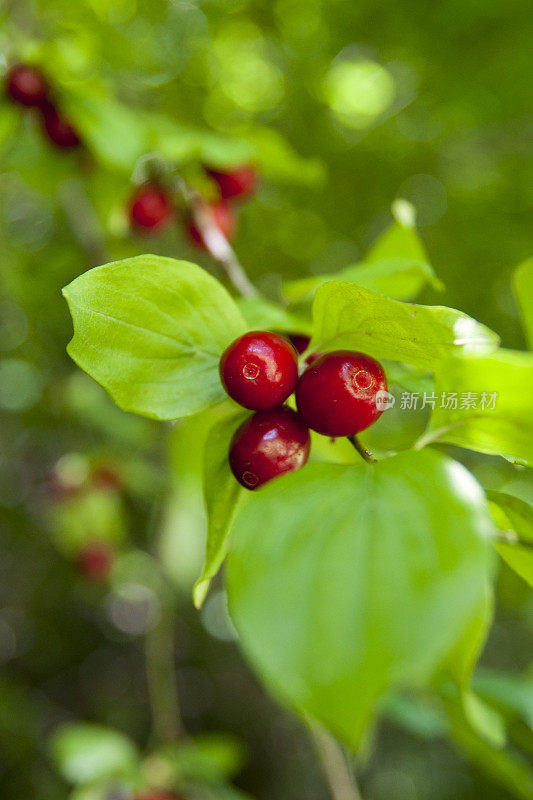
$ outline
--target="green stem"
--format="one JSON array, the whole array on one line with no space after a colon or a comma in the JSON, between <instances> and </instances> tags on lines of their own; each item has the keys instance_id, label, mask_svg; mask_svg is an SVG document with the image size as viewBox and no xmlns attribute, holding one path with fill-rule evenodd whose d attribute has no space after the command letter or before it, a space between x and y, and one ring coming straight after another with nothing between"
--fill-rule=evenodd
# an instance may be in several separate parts
<instances>
[{"instance_id":1,"label":"green stem","mask_svg":"<svg viewBox=\"0 0 533 800\"><path fill-rule=\"evenodd\" d=\"M317 723L313 720L307 719L311 735L320 759L329 788L332 800L363 800L362 796L353 774L348 765L341 748L336 739Z\"/></svg>"},{"instance_id":2,"label":"green stem","mask_svg":"<svg viewBox=\"0 0 533 800\"><path fill-rule=\"evenodd\" d=\"M371 451L363 446L360 442L355 435L347 437L348 439L359 454L368 464L377 463L377 459L376 459Z\"/></svg>"},{"instance_id":3,"label":"green stem","mask_svg":"<svg viewBox=\"0 0 533 800\"><path fill-rule=\"evenodd\" d=\"M170 742L175 741L185 733L181 719L175 673L173 626L171 609L162 606L161 619L146 635L145 644L146 669L152 716L154 737L161 742Z\"/></svg>"}]
</instances>

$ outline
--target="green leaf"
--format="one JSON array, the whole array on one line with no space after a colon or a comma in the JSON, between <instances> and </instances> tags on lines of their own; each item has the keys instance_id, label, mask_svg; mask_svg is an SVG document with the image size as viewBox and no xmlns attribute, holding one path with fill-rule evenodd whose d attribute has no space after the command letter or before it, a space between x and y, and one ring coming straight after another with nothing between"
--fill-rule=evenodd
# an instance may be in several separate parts
<instances>
[{"instance_id":1,"label":"green leaf","mask_svg":"<svg viewBox=\"0 0 533 800\"><path fill-rule=\"evenodd\" d=\"M212 166L217 166L221 168L235 166L251 160L256 152L254 146L242 138L226 136L184 126L164 114L144 112L144 117L150 138L151 149L167 159L179 164L196 161Z\"/></svg>"},{"instance_id":2,"label":"green leaf","mask_svg":"<svg viewBox=\"0 0 533 800\"><path fill-rule=\"evenodd\" d=\"M446 658L444 668L455 680L461 692L466 693L469 687L473 671L487 637L492 622L494 606L494 600L491 586L487 583L484 593L480 599L478 606L474 611L462 636L457 642Z\"/></svg>"},{"instance_id":3,"label":"green leaf","mask_svg":"<svg viewBox=\"0 0 533 800\"><path fill-rule=\"evenodd\" d=\"M487 493L491 506L494 511L495 520L499 527L508 534L507 539L499 541L496 545L496 549L509 566L527 582L533 587L533 508L526 502L516 497L500 492L491 491ZM513 532L517 538L512 537Z\"/></svg>"},{"instance_id":4,"label":"green leaf","mask_svg":"<svg viewBox=\"0 0 533 800\"><path fill-rule=\"evenodd\" d=\"M515 271L513 280L515 293L520 310L523 324L527 339L530 349L533 349L533 258L529 258L520 265Z\"/></svg>"},{"instance_id":5,"label":"green leaf","mask_svg":"<svg viewBox=\"0 0 533 800\"><path fill-rule=\"evenodd\" d=\"M154 757L163 759L172 773L174 780L181 782L203 782L218 783L229 779L242 769L245 759L245 753L244 748L240 741L227 734L210 733L200 735L176 745L171 745L156 753Z\"/></svg>"},{"instance_id":6,"label":"green leaf","mask_svg":"<svg viewBox=\"0 0 533 800\"><path fill-rule=\"evenodd\" d=\"M174 419L194 413L224 400L226 396L218 376L218 361L225 347L246 330L246 325L233 300L219 282L195 264L151 255L144 255L89 270L63 289L74 321L74 336L68 347L68 352L76 363L104 387L122 409L162 420Z\"/></svg>"},{"instance_id":7,"label":"green leaf","mask_svg":"<svg viewBox=\"0 0 533 800\"><path fill-rule=\"evenodd\" d=\"M83 140L101 162L109 166L128 171L132 170L138 160L148 149L148 133L140 115L107 96L87 95L80 93L65 98L65 110Z\"/></svg>"},{"instance_id":8,"label":"green leaf","mask_svg":"<svg viewBox=\"0 0 533 800\"><path fill-rule=\"evenodd\" d=\"M428 263L429 260L424 246L417 233L415 226L415 210L411 203L403 199L398 199L392 206L394 221L379 237L369 249L365 257L366 262L376 262L381 260L401 257L407 259L416 260Z\"/></svg>"},{"instance_id":9,"label":"green leaf","mask_svg":"<svg viewBox=\"0 0 533 800\"><path fill-rule=\"evenodd\" d=\"M442 359L456 352L490 352L498 346L497 335L473 319L453 309L404 303L387 298L370 290L344 282L330 281L317 290L313 306L314 333L310 347L313 351L320 352L346 348L360 350L377 358L401 361L427 369L433 369Z\"/></svg>"},{"instance_id":10,"label":"green leaf","mask_svg":"<svg viewBox=\"0 0 533 800\"><path fill-rule=\"evenodd\" d=\"M522 675L514 673L484 669L480 669L476 674L474 681L474 688L486 701L496 705L497 708L509 714L521 718L533 731L533 678L526 674Z\"/></svg>"},{"instance_id":11,"label":"green leaf","mask_svg":"<svg viewBox=\"0 0 533 800\"><path fill-rule=\"evenodd\" d=\"M533 795L533 775L526 761L510 749L504 750L494 746L472 728L466 719L464 709L459 702L448 700L445 705L450 725L452 737L459 749L474 763L493 780L503 786L516 797L522 800L529 800Z\"/></svg>"},{"instance_id":12,"label":"green leaf","mask_svg":"<svg viewBox=\"0 0 533 800\"><path fill-rule=\"evenodd\" d=\"M300 156L280 133L273 128L257 125L245 132L245 137L255 148L254 162L257 166L261 175L269 180L293 183L305 185L314 185L323 183L325 176L325 168L323 162L315 158L307 158Z\"/></svg>"},{"instance_id":13,"label":"green leaf","mask_svg":"<svg viewBox=\"0 0 533 800\"><path fill-rule=\"evenodd\" d=\"M245 651L274 692L295 708L314 716L350 745L357 746L376 699L391 686L419 684L429 679L464 633L483 596L490 565L489 533L492 529L482 490L472 476L459 464L434 451L409 451L374 465L346 466L318 463L268 484L242 503L233 526L234 545L228 559L230 608Z\"/></svg>"},{"instance_id":14,"label":"green leaf","mask_svg":"<svg viewBox=\"0 0 533 800\"><path fill-rule=\"evenodd\" d=\"M447 731L446 721L439 706L435 703L431 704L417 694L394 691L387 694L380 706L382 714L392 722L413 734L425 739L443 737Z\"/></svg>"},{"instance_id":15,"label":"green leaf","mask_svg":"<svg viewBox=\"0 0 533 800\"><path fill-rule=\"evenodd\" d=\"M0 104L0 149L9 140L16 130L20 120L20 112L12 102L6 100Z\"/></svg>"},{"instance_id":16,"label":"green leaf","mask_svg":"<svg viewBox=\"0 0 533 800\"><path fill-rule=\"evenodd\" d=\"M435 376L435 392L438 399L455 393L457 409L438 402L431 417L427 438L454 444L484 453L501 455L510 460L533 465L533 421L531 413L531 397L533 393L533 354L507 350L500 350L495 353L485 356L462 354L440 364Z\"/></svg>"},{"instance_id":17,"label":"green leaf","mask_svg":"<svg viewBox=\"0 0 533 800\"><path fill-rule=\"evenodd\" d=\"M64 778L71 783L93 782L109 777L127 777L137 771L139 757L136 748L132 741L122 733L101 725L86 723L84 724L67 724L56 730L51 741L51 752L58 769Z\"/></svg>"},{"instance_id":18,"label":"green leaf","mask_svg":"<svg viewBox=\"0 0 533 800\"><path fill-rule=\"evenodd\" d=\"M407 300L413 298L427 284L441 290L442 285L427 262L403 257L398 258L390 258L372 262L364 262L354 265L335 273L312 276L292 281L288 281L283 284L283 291L288 300L293 303L302 302L312 298L317 288L332 280L337 280L355 284L400 300Z\"/></svg>"},{"instance_id":19,"label":"green leaf","mask_svg":"<svg viewBox=\"0 0 533 800\"><path fill-rule=\"evenodd\" d=\"M467 720L470 725L479 735L496 748L501 748L505 746L507 739L507 733L505 723L500 714L483 701L477 694L471 691L467 691L462 694L463 709Z\"/></svg>"},{"instance_id":20,"label":"green leaf","mask_svg":"<svg viewBox=\"0 0 533 800\"><path fill-rule=\"evenodd\" d=\"M238 299L237 304L250 328L258 330L273 330L290 333L310 335L312 330L311 318L307 315L286 310L284 307L259 296Z\"/></svg>"},{"instance_id":21,"label":"green leaf","mask_svg":"<svg viewBox=\"0 0 533 800\"><path fill-rule=\"evenodd\" d=\"M195 585L193 592L194 602L197 608L201 607L208 591L211 580L217 573L226 556L228 547L228 533L239 502L244 491L231 472L228 459L228 453L231 440L237 428L249 413L228 403L228 412L223 418L217 421L208 433L204 459L204 492L208 521L208 526L205 561L202 572Z\"/></svg>"}]
</instances>

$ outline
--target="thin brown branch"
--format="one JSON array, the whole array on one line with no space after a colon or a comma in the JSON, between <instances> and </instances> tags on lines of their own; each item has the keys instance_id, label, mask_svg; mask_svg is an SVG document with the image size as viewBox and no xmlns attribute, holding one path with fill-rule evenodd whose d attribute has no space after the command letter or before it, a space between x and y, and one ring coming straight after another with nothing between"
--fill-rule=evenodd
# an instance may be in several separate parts
<instances>
[{"instance_id":1,"label":"thin brown branch","mask_svg":"<svg viewBox=\"0 0 533 800\"><path fill-rule=\"evenodd\" d=\"M216 224L210 208L200 194L193 189L182 179L178 179L177 185L178 190L189 207L194 223L199 230L206 247L213 258L220 263L234 287L243 296L252 296L257 294L257 290L248 277L235 252L226 238Z\"/></svg>"}]
</instances>

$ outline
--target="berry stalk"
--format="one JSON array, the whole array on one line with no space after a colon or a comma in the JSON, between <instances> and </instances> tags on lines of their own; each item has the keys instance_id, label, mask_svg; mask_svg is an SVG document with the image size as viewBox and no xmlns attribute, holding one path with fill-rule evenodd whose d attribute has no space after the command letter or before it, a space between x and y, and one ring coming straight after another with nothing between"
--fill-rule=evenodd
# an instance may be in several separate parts
<instances>
[{"instance_id":1,"label":"berry stalk","mask_svg":"<svg viewBox=\"0 0 533 800\"><path fill-rule=\"evenodd\" d=\"M257 294L257 290L248 277L235 252L224 235L215 223L211 212L204 199L181 178L178 178L178 190L190 209L191 214L195 225L200 232L206 247L213 258L221 264L233 286L243 296L252 296Z\"/></svg>"}]
</instances>

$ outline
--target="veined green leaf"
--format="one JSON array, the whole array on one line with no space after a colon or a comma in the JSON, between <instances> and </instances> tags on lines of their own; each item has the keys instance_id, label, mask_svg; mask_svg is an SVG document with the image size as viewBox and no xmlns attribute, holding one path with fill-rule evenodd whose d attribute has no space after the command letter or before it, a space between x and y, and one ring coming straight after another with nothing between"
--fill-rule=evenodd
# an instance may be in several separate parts
<instances>
[{"instance_id":1,"label":"veined green leaf","mask_svg":"<svg viewBox=\"0 0 533 800\"><path fill-rule=\"evenodd\" d=\"M533 424L531 412L531 398L533 394L533 353L506 350L499 350L492 354L483 356L462 354L440 364L435 374L435 392L437 400L430 422L427 438L447 442L488 454L501 455L508 459L533 465ZM456 400L450 403L451 395ZM444 396L446 403L440 402Z\"/></svg>"},{"instance_id":2,"label":"veined green leaf","mask_svg":"<svg viewBox=\"0 0 533 800\"><path fill-rule=\"evenodd\" d=\"M456 352L487 353L492 351L499 345L497 335L475 320L451 308L410 304L390 299L365 288L344 282L330 281L317 290L313 306L313 337L309 348L316 352L344 349L360 350L377 358L401 361L430 370L446 357Z\"/></svg>"},{"instance_id":3,"label":"veined green leaf","mask_svg":"<svg viewBox=\"0 0 533 800\"><path fill-rule=\"evenodd\" d=\"M76 363L103 386L121 408L153 418L167 420L189 415L222 401L226 396L218 376L218 361L225 347L246 330L246 325L234 301L218 281L194 264L156 256L144 255L89 270L63 289L73 318L74 336L68 347L68 352Z\"/></svg>"},{"instance_id":4,"label":"veined green leaf","mask_svg":"<svg viewBox=\"0 0 533 800\"><path fill-rule=\"evenodd\" d=\"M527 582L533 587L533 508L526 502L516 497L501 492L489 491L487 495L494 513L495 520L499 527L508 534L508 541L503 539L497 542L496 549L509 566ZM514 532L516 538L512 537Z\"/></svg>"},{"instance_id":5,"label":"veined green leaf","mask_svg":"<svg viewBox=\"0 0 533 800\"><path fill-rule=\"evenodd\" d=\"M489 534L492 529L482 489L461 465L433 451L410 451L371 466L310 465L298 473L282 477L252 495L240 506L232 529L233 547L228 559L230 608L245 651L273 691L290 705L315 717L353 747L357 746L377 698L393 685L418 685L428 680L466 630L485 592L490 566Z\"/></svg>"},{"instance_id":6,"label":"veined green leaf","mask_svg":"<svg viewBox=\"0 0 533 800\"><path fill-rule=\"evenodd\" d=\"M211 581L218 571L227 553L228 545L228 532L239 502L244 491L231 472L228 459L228 453L231 440L237 428L250 412L228 403L228 412L215 423L208 434L205 448L204 465L204 492L208 522L206 553L202 572L195 585L193 593L195 605L199 608L203 603Z\"/></svg>"},{"instance_id":7,"label":"veined green leaf","mask_svg":"<svg viewBox=\"0 0 533 800\"><path fill-rule=\"evenodd\" d=\"M407 300L413 298L427 284L441 290L442 285L427 262L409 258L390 258L372 262L364 261L335 273L308 277L296 280L284 282L283 289L285 296L293 303L302 302L312 298L317 288L332 280L337 280L355 284L400 300Z\"/></svg>"}]
</instances>

